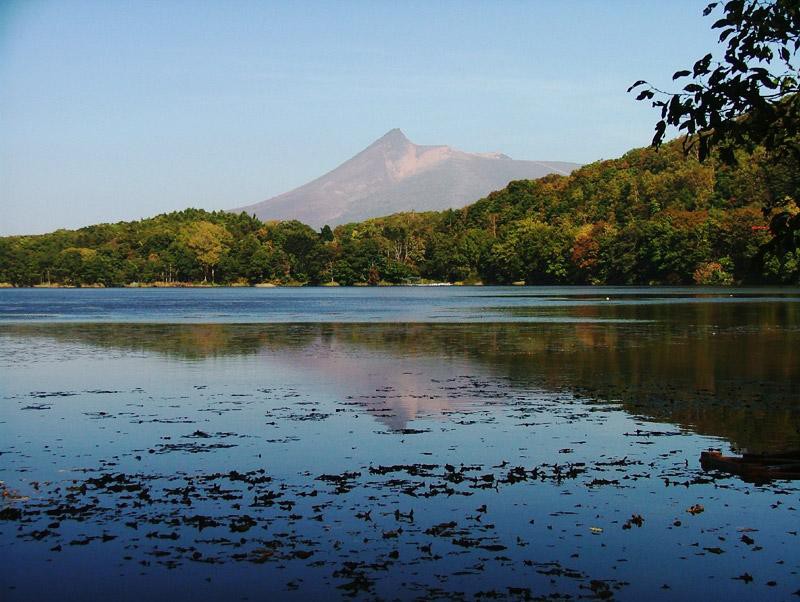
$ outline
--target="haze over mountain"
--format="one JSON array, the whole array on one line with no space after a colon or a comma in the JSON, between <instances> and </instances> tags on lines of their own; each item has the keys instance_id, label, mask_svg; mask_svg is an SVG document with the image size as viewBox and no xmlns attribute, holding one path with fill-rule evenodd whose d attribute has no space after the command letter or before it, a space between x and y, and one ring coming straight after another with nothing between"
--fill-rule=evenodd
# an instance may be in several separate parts
<instances>
[{"instance_id":1,"label":"haze over mountain","mask_svg":"<svg viewBox=\"0 0 800 602\"><path fill-rule=\"evenodd\" d=\"M250 213L265 221L297 219L316 228L327 224L332 226L405 211L426 211L462 207L506 186L512 180L537 178L553 173L567 175L580 165L566 162L516 160L499 153L467 153L445 145L427 146L416 145L407 138L400 129L393 129L358 154L328 173L300 187L267 200L234 210Z\"/></svg>"}]
</instances>

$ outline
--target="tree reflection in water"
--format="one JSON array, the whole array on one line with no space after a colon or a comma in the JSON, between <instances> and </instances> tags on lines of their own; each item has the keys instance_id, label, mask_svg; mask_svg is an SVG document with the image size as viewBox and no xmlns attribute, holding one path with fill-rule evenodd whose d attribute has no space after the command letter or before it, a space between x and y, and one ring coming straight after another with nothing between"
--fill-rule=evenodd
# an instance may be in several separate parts
<instances>
[{"instance_id":1,"label":"tree reflection in water","mask_svg":"<svg viewBox=\"0 0 800 602\"><path fill-rule=\"evenodd\" d=\"M367 381L386 390L378 408L374 398L355 399L391 428L402 429L421 412L444 416L458 404L458 399L430 398L416 394L431 377L453 375L454 368L466 366L479 377L509 379L517 386L569 392L585 399L619 403L627 412L650 420L666 421L701 434L725 438L736 448L755 452L800 449L800 304L753 301L749 303L677 303L581 305L544 309L508 309L513 317L530 317L532 312L544 321L536 323L268 324L32 324L1 326L0 336L45 339L130 352L152 353L187 361L203 361L210 358L256 356L287 362L329 381L342 397L352 393L355 383ZM409 359L425 362L426 374L405 371L402 366Z\"/></svg>"}]
</instances>

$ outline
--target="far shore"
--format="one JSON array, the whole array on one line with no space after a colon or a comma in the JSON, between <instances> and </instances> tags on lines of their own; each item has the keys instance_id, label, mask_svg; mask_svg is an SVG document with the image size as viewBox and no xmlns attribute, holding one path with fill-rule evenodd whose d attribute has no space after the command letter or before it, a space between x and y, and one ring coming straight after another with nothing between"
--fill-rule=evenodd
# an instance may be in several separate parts
<instances>
[{"instance_id":1,"label":"far shore","mask_svg":"<svg viewBox=\"0 0 800 602\"><path fill-rule=\"evenodd\" d=\"M43 283L30 286L17 286L11 283L0 282L0 289L118 289L157 289L200 288L205 289L220 288L323 288L327 287L340 288L374 288L397 287L481 287L486 286L483 282L477 281L465 282L461 281L451 282L423 281L419 282L394 283L383 281L373 284L362 282L345 285L330 281L325 283L313 284L302 282L266 282L253 284L238 282L224 284L203 282L170 282L132 283L120 286L106 286L100 283L79 285L56 283ZM605 284L572 284L550 285L535 283L529 284L523 281L516 281L512 283L496 286L506 286L523 287L527 286L590 287L597 287L620 286ZM707 287L709 285L648 283L631 286L638 287L668 287L672 286L687 287ZM725 284L711 287L725 289L740 286L754 286L739 283Z\"/></svg>"},{"instance_id":2,"label":"far shore","mask_svg":"<svg viewBox=\"0 0 800 602\"><path fill-rule=\"evenodd\" d=\"M430 282L408 283L392 283L383 281L375 284L358 282L351 285L344 285L334 282L329 282L317 284L312 284L300 282L278 283L269 282L252 284L246 283L236 283L220 284L204 282L170 282L132 283L121 286L106 286L102 284L87 284L79 285L56 283L45 283L28 286L16 286L10 283L0 282L0 288L35 288L58 289L93 288L288 288L311 287L342 287L346 288L369 287L431 287L454 286L483 286L483 282ZM514 286L523 286L524 282L514 282Z\"/></svg>"}]
</instances>

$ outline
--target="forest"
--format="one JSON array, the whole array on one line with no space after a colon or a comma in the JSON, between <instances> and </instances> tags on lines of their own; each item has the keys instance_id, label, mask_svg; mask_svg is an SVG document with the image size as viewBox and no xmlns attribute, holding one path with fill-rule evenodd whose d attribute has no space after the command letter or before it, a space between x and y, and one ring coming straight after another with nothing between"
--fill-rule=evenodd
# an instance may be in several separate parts
<instances>
[{"instance_id":1,"label":"forest","mask_svg":"<svg viewBox=\"0 0 800 602\"><path fill-rule=\"evenodd\" d=\"M620 158L588 164L567 176L552 175L533 181L516 181L464 208L437 212L408 212L316 231L297 221L263 222L250 215L189 209L138 221L96 225L46 234L0 238L0 282L7 286L175 286L187 284L224 285L367 285L442 282L473 284L796 284L800 283L800 163L795 156L776 157L757 147L752 152L738 151L735 162L686 155L679 139L659 147L632 150Z\"/></svg>"}]
</instances>

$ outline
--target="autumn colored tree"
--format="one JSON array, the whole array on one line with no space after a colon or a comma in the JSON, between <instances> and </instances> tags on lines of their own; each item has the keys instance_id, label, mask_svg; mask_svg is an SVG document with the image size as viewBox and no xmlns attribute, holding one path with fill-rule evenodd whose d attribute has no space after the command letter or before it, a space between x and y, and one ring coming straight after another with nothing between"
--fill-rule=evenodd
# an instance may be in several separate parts
<instances>
[{"instance_id":1,"label":"autumn colored tree","mask_svg":"<svg viewBox=\"0 0 800 602\"><path fill-rule=\"evenodd\" d=\"M228 251L232 238L230 233L225 227L209 221L200 221L189 224L181 233L180 239L182 243L193 252L198 263L202 266L204 273L204 282L208 281L209 274L213 283L215 279L215 269L224 255Z\"/></svg>"}]
</instances>

